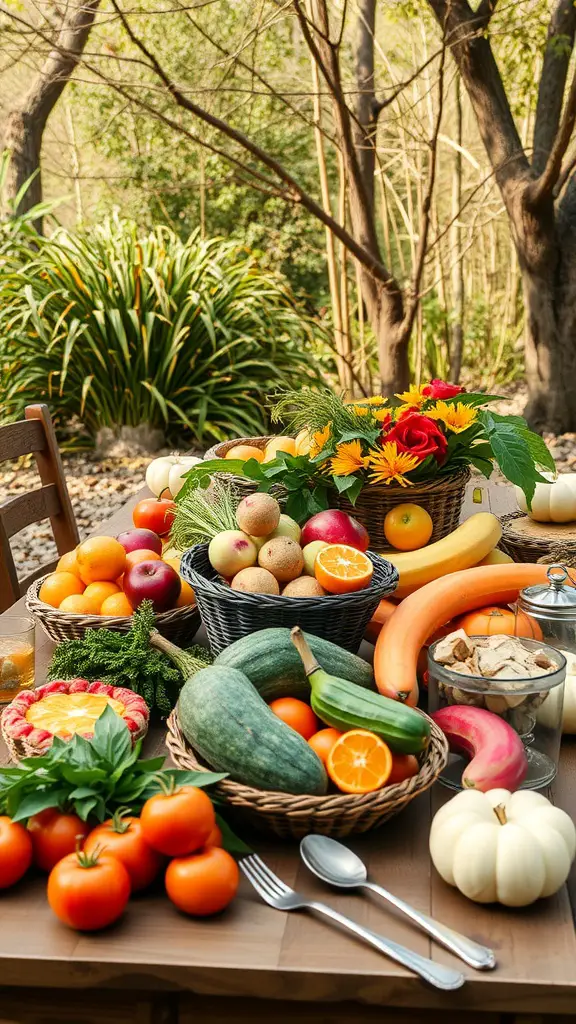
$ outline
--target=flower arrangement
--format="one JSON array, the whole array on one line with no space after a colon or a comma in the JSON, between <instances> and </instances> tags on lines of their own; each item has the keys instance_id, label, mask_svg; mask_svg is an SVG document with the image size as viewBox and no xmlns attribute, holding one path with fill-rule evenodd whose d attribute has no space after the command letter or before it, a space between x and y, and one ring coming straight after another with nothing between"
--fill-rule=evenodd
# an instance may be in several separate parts
<instances>
[{"instance_id":1,"label":"flower arrangement","mask_svg":"<svg viewBox=\"0 0 576 1024\"><path fill-rule=\"evenodd\" d=\"M485 407L499 397L472 392L438 379L414 386L390 399L380 396L351 401L327 388L286 391L277 396L271 419L283 422L289 432L300 437L296 455L280 452L272 462L261 464L252 459L246 463L217 460L194 468L189 475L197 481L216 470L237 473L258 481L260 490L268 490L273 483L282 483L288 491L287 513L299 521L328 506L329 488L334 488L354 505L362 489L376 485L409 487L451 475L471 465L489 478L495 461L506 478L523 489L529 505L537 482L543 480L540 469L555 471L554 461L542 438L532 432L523 417L498 415Z\"/></svg>"}]
</instances>

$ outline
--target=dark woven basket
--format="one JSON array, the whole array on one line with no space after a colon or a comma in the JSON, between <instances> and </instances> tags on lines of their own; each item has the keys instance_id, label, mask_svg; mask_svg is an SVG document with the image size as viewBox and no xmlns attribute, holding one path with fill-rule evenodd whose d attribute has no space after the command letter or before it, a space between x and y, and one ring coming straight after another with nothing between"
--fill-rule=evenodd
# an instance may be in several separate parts
<instances>
[{"instance_id":1,"label":"dark woven basket","mask_svg":"<svg viewBox=\"0 0 576 1024\"><path fill-rule=\"evenodd\" d=\"M231 439L218 444L209 449L204 456L205 461L224 458L229 450L238 445L245 444L264 450L268 442L274 435L256 437ZM243 497L256 491L258 486L257 482L245 477L218 471L214 476L233 485L236 491ZM270 492L280 503L287 493L284 487L278 483L271 487Z\"/></svg>"},{"instance_id":2,"label":"dark woven basket","mask_svg":"<svg viewBox=\"0 0 576 1024\"><path fill-rule=\"evenodd\" d=\"M573 568L576 564L576 526L575 522L563 524L541 523L531 520L525 513L518 511L500 517L502 536L498 546L516 562L550 564L558 561Z\"/></svg>"},{"instance_id":3,"label":"dark woven basket","mask_svg":"<svg viewBox=\"0 0 576 1024\"><path fill-rule=\"evenodd\" d=\"M390 550L383 533L384 520L388 512L395 507L406 502L414 503L427 510L433 520L433 530L430 543L442 538L457 528L468 482L471 474L469 469L464 469L454 474L428 483L415 484L409 487L391 486L370 484L362 489L354 506L343 496L334 491L331 497L331 506L337 507L351 515L364 525L370 535L372 547L381 552Z\"/></svg>"},{"instance_id":4,"label":"dark woven basket","mask_svg":"<svg viewBox=\"0 0 576 1024\"><path fill-rule=\"evenodd\" d=\"M418 712L429 720L431 735L427 750L418 756L419 772L411 778L365 795L350 795L331 793L325 796L293 795L281 792L260 790L226 779L211 788L211 793L240 813L246 824L285 838L300 839L312 832L339 838L375 829L402 810L413 799L431 786L445 766L448 759L448 745L445 735L424 712ZM167 720L167 745L174 761L179 768L196 771L210 770L199 758L182 733L176 709Z\"/></svg>"},{"instance_id":5,"label":"dark woven basket","mask_svg":"<svg viewBox=\"0 0 576 1024\"><path fill-rule=\"evenodd\" d=\"M371 552L367 552L375 568L370 585L364 589L353 593L310 598L294 598L232 590L212 567L208 559L208 544L203 544L187 550L181 558L180 573L193 587L198 607L213 653L217 654L235 641L251 633L270 627L290 627L298 625L307 632L324 638L354 653L358 650L365 630L381 599L391 594L397 585L399 572L388 562Z\"/></svg>"},{"instance_id":6,"label":"dark woven basket","mask_svg":"<svg viewBox=\"0 0 576 1024\"><path fill-rule=\"evenodd\" d=\"M26 608L40 624L49 638L58 643L83 637L87 629L99 629L104 628L115 631L126 632L131 628L132 616L105 616L67 613L39 600L39 592L46 575L31 584L26 595ZM167 639L179 646L189 646L200 625L200 615L196 605L188 605L158 614L156 618L156 628Z\"/></svg>"}]
</instances>

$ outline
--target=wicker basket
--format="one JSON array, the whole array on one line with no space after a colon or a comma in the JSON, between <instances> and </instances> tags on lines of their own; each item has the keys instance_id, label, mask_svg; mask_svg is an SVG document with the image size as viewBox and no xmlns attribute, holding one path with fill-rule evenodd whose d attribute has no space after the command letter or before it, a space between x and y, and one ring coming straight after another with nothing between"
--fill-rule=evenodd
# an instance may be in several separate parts
<instances>
[{"instance_id":1,"label":"wicker basket","mask_svg":"<svg viewBox=\"0 0 576 1024\"><path fill-rule=\"evenodd\" d=\"M519 511L500 517L502 536L498 546L516 562L530 563L541 562L547 564L559 561L572 567L576 565L576 523L556 524L535 522L524 513Z\"/></svg>"},{"instance_id":2,"label":"wicker basket","mask_svg":"<svg viewBox=\"0 0 576 1024\"><path fill-rule=\"evenodd\" d=\"M448 746L444 733L429 718L431 739L427 750L419 756L420 770L414 777L372 793L359 796L333 793L326 796L296 795L256 789L230 780L219 781L211 790L212 794L240 812L245 823L261 830L270 831L283 838L299 839L311 832L340 838L374 829L399 812L415 797L430 787L446 765L448 758ZM181 769L200 771L212 770L201 762L181 731L176 709L167 720L167 746L176 765Z\"/></svg>"},{"instance_id":3,"label":"wicker basket","mask_svg":"<svg viewBox=\"0 0 576 1024\"><path fill-rule=\"evenodd\" d=\"M274 435L247 438L238 438L219 443L208 450L203 457L205 461L225 458L227 452L238 445L245 444L264 450L268 442ZM243 497L256 491L258 486L257 481L253 481L246 477L236 475L223 472L213 474L221 480L232 484L242 498ZM286 494L285 488L280 484L276 484L271 487L270 492L277 500L282 501Z\"/></svg>"},{"instance_id":4,"label":"wicker basket","mask_svg":"<svg viewBox=\"0 0 576 1024\"><path fill-rule=\"evenodd\" d=\"M370 584L365 589L348 594L309 598L295 598L263 594L248 593L231 589L208 561L208 544L202 544L190 549L181 557L180 574L193 587L200 614L207 633L212 653L217 654L235 641L251 633L270 627L291 627L299 624L305 631L324 638L352 652L358 651L365 630L381 599L394 591L398 581L398 571L389 563L371 552L367 552L374 566L374 573Z\"/></svg>"},{"instance_id":5,"label":"wicker basket","mask_svg":"<svg viewBox=\"0 0 576 1024\"><path fill-rule=\"evenodd\" d=\"M82 638L87 629L98 629L103 628L126 633L132 625L132 617L109 617L98 615L86 615L66 613L39 600L38 594L43 581L48 577L44 576L33 583L29 588L26 595L26 608L40 624L45 632L53 641L58 642ZM196 605L189 605L156 615L156 627L163 636L178 645L185 646L190 644L200 625L200 615Z\"/></svg>"}]
</instances>

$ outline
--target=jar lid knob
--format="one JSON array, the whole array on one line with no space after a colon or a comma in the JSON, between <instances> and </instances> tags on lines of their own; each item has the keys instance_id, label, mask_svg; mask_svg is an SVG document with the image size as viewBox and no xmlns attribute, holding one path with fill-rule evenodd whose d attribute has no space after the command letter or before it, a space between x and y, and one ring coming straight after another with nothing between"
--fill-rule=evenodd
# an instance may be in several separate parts
<instances>
[{"instance_id":1,"label":"jar lid knob","mask_svg":"<svg viewBox=\"0 0 576 1024\"><path fill-rule=\"evenodd\" d=\"M570 577L569 573L566 567L559 563L555 563L550 565L547 571L547 577L551 586L558 591Z\"/></svg>"}]
</instances>

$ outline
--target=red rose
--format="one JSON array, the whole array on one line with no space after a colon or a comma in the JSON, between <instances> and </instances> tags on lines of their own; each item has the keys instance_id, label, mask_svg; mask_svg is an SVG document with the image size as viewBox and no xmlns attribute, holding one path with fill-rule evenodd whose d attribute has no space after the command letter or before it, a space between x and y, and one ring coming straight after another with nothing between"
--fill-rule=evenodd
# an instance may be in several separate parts
<instances>
[{"instance_id":1,"label":"red rose","mask_svg":"<svg viewBox=\"0 0 576 1024\"><path fill-rule=\"evenodd\" d=\"M398 451L405 452L416 455L423 461L429 455L434 456L439 463L443 461L447 448L447 440L436 422L431 418L416 412L412 412L403 416L386 435L386 441L395 441Z\"/></svg>"},{"instance_id":2,"label":"red rose","mask_svg":"<svg viewBox=\"0 0 576 1024\"><path fill-rule=\"evenodd\" d=\"M465 388L437 379L432 379L429 384L423 388L423 394L432 399L437 400L446 400L464 392Z\"/></svg>"}]
</instances>

